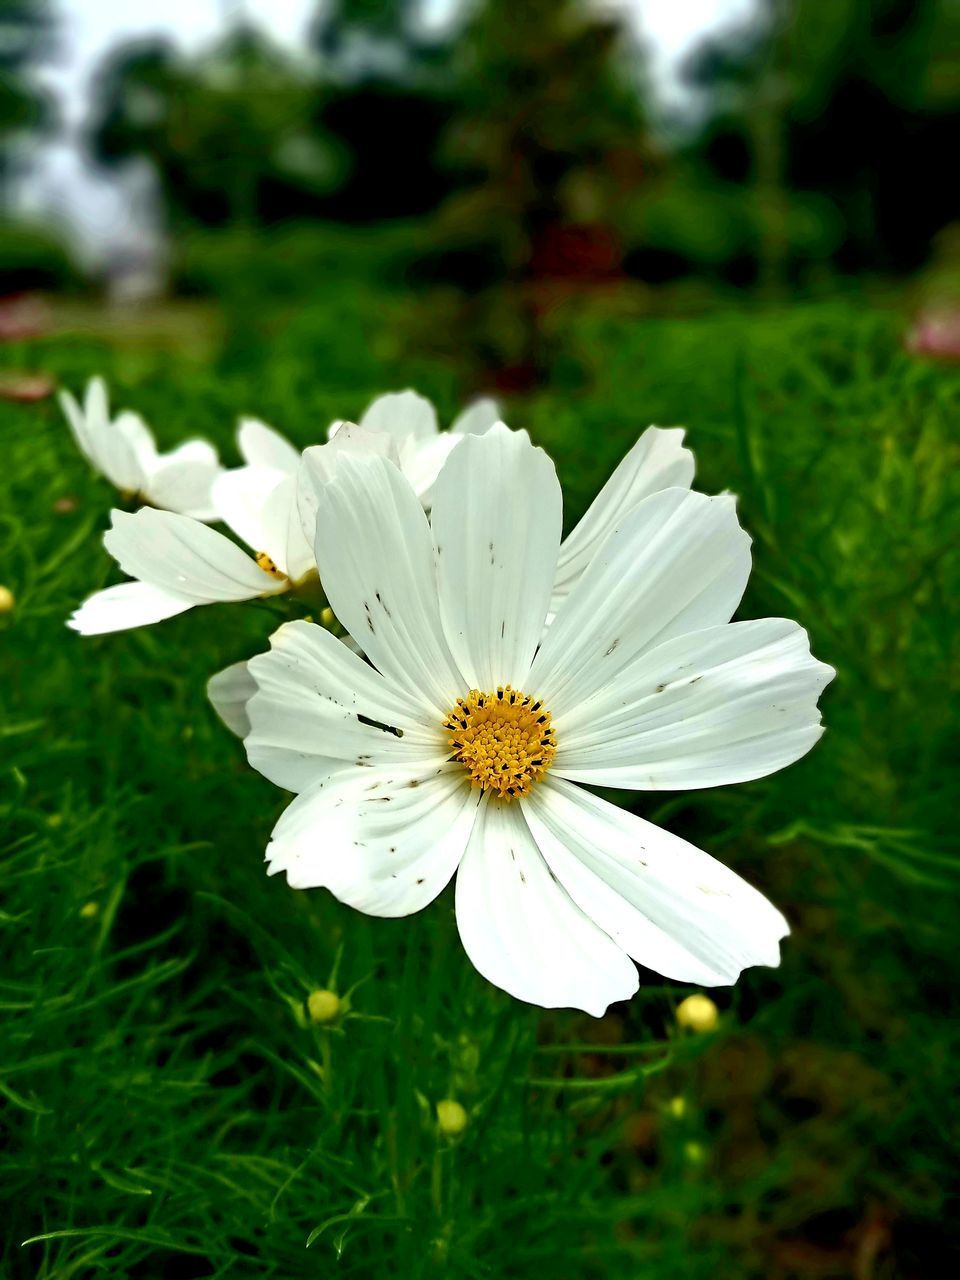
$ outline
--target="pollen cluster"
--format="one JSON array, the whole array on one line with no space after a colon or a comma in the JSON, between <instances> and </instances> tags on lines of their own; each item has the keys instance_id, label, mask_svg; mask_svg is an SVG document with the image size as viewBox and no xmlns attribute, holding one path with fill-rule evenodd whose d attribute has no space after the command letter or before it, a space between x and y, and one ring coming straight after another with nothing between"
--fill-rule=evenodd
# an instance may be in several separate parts
<instances>
[{"instance_id":1,"label":"pollen cluster","mask_svg":"<svg viewBox=\"0 0 960 1280\"><path fill-rule=\"evenodd\" d=\"M541 702L506 685L490 693L473 690L464 698L458 699L445 725L450 734L450 744L454 759L463 764L470 775L472 784L507 801L529 794L534 783L546 772L556 753L556 746L549 712L545 711Z\"/></svg>"},{"instance_id":2,"label":"pollen cluster","mask_svg":"<svg viewBox=\"0 0 960 1280\"><path fill-rule=\"evenodd\" d=\"M281 572L276 564L270 556L264 550L256 553L255 558L257 565L265 572L277 578L283 578L285 575Z\"/></svg>"}]
</instances>

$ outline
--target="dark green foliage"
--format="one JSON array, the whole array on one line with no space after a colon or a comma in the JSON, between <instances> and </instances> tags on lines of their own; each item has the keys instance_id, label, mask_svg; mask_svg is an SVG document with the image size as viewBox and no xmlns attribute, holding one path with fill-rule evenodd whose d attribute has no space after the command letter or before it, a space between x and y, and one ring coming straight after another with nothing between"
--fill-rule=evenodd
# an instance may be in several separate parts
<instances>
[{"instance_id":1,"label":"dark green foliage","mask_svg":"<svg viewBox=\"0 0 960 1280\"><path fill-rule=\"evenodd\" d=\"M533 1010L495 991L472 971L457 942L450 893L412 920L375 921L264 875L261 852L284 797L252 771L204 702L207 675L263 646L280 610L218 606L142 631L83 641L62 626L73 604L116 576L97 539L114 496L81 462L53 403L0 409L0 578L16 595L15 611L0 617L0 841L4 850L0 1048L2 1273L27 1278L258 1276L675 1278L940 1274L957 1241L947 1197L955 1157L957 852L950 772L957 678L949 656L958 616L956 443L960 377L902 355L895 320L841 305L792 313L642 321L581 305L550 318L557 358L548 388L506 412L556 456L572 522L646 423L687 422L703 489L734 488L755 541L756 573L742 616L787 613L810 627L816 653L840 671L825 699L826 738L805 762L755 785L676 796L620 797L709 849L768 891L794 924L780 971L752 970L733 991L713 992L724 1014L715 1035L678 1038L670 1011L681 993L650 974L635 1001L602 1020ZM208 367L186 337L183 352L65 336L3 352L6 365L44 367L73 387L99 370L169 445L190 432L214 436L229 459L234 416L256 412L307 445L336 417L357 415L374 393L414 382L451 414L465 391L448 365L408 354L413 303L363 287L283 318L268 311ZM350 1008L329 1030L307 1023L308 991L333 984ZM458 1144L438 1137L434 1104L452 1096L471 1113ZM854 1271L872 1249L877 1269Z\"/></svg>"}]
</instances>

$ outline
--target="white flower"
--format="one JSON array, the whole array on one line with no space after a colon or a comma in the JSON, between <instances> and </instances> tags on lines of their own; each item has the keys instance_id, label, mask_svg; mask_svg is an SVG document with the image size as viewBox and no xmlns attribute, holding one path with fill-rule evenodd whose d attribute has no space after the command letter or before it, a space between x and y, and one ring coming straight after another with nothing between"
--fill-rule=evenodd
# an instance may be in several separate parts
<instances>
[{"instance_id":1,"label":"white flower","mask_svg":"<svg viewBox=\"0 0 960 1280\"><path fill-rule=\"evenodd\" d=\"M210 521L215 515L210 499L211 486L220 470L217 452L210 443L200 439L190 440L167 454L158 453L152 432L140 416L125 410L111 420L106 387L102 379L94 378L88 383L82 407L70 393L61 391L59 400L79 449L95 469L124 493L138 495L153 506Z\"/></svg>"},{"instance_id":2,"label":"white flower","mask_svg":"<svg viewBox=\"0 0 960 1280\"><path fill-rule=\"evenodd\" d=\"M669 487L646 498L618 520L544 633L560 547L561 493L551 461L522 434L499 426L458 446L436 482L431 523L409 484L389 459L361 454L343 455L318 504L316 548L322 582L335 613L368 655L370 665L320 626L294 621L276 632L271 650L248 664L258 691L246 705L248 759L265 777L298 794L276 825L267 854L271 872L285 871L294 888L327 887L343 902L372 915L403 916L427 906L456 872L456 917L465 950L482 975L519 998L548 1007L573 1006L597 1015L638 988L634 959L670 977L707 986L733 982L749 964L776 965L787 923L765 898L705 852L586 791L579 783L645 790L698 788L760 778L800 758L821 734L816 698L833 673L810 656L805 631L783 618L730 624L748 579L751 553L731 500Z\"/></svg>"},{"instance_id":3,"label":"white flower","mask_svg":"<svg viewBox=\"0 0 960 1280\"><path fill-rule=\"evenodd\" d=\"M412 390L382 395L374 400L364 412L358 425L367 432L383 433L392 439L397 449L397 459L401 469L424 504L429 505L431 489L442 467L452 451L467 435L482 434L491 428L500 418L499 404L489 398L478 399L461 412L446 432L440 431L436 411L432 403ZM335 421L328 430L328 439L332 440L345 424Z\"/></svg>"},{"instance_id":4,"label":"white flower","mask_svg":"<svg viewBox=\"0 0 960 1280\"><path fill-rule=\"evenodd\" d=\"M302 532L296 502L299 453L267 425L246 419L240 426L238 441L246 466L219 473L211 488L213 513L254 551L253 559L226 536L187 516L145 508L132 515L114 509L111 529L103 536L106 549L133 580L95 593L84 602L67 623L83 635L101 634L158 622L200 604L241 601L283 593L317 571L312 550ZM231 727L238 722L222 711Z\"/></svg>"},{"instance_id":5,"label":"white flower","mask_svg":"<svg viewBox=\"0 0 960 1280\"><path fill-rule=\"evenodd\" d=\"M112 526L104 536L104 546L133 580L94 593L74 612L67 625L84 635L101 634L161 621L198 605L222 602L237 602L287 591L291 582L264 552L254 559L224 535L187 516L146 507L133 514L114 509L111 514Z\"/></svg>"},{"instance_id":6,"label":"white flower","mask_svg":"<svg viewBox=\"0 0 960 1280\"><path fill-rule=\"evenodd\" d=\"M665 487L690 487L694 472L694 456L683 445L684 429L650 427L641 435L622 460L579 523L561 544L548 619L553 617L618 522L643 499ZM344 423L331 437L331 444L304 450L298 484L298 501L303 536L313 538L321 492L332 476L337 454L330 445L381 452L400 466L400 457L394 435ZM245 689L252 693L250 681L241 681L239 671L246 664L238 664L210 680L207 693L218 715L232 731L243 737L250 727L242 712L241 693ZM457 420L480 425L487 410L471 419L474 409L469 409ZM382 397L374 407L393 397Z\"/></svg>"}]
</instances>

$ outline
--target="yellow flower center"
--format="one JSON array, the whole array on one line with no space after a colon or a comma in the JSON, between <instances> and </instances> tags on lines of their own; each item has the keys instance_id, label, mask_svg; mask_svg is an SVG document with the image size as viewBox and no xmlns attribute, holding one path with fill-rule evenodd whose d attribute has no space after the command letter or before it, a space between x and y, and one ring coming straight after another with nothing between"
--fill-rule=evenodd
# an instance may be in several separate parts
<instances>
[{"instance_id":1,"label":"yellow flower center","mask_svg":"<svg viewBox=\"0 0 960 1280\"><path fill-rule=\"evenodd\" d=\"M541 702L506 685L489 694L473 690L464 698L458 699L446 722L453 758L463 764L470 775L471 783L508 801L529 794L534 783L546 772L556 753L556 746L549 712L545 711Z\"/></svg>"},{"instance_id":2,"label":"yellow flower center","mask_svg":"<svg viewBox=\"0 0 960 1280\"><path fill-rule=\"evenodd\" d=\"M256 553L255 558L257 565L265 572L279 579L285 577L271 557L264 550Z\"/></svg>"}]
</instances>

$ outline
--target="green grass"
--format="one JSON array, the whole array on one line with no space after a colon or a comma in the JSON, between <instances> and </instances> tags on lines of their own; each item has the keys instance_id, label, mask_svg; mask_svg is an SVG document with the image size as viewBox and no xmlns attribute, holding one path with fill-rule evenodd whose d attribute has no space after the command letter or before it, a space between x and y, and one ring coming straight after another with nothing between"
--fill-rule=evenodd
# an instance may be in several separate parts
<instances>
[{"instance_id":1,"label":"green grass","mask_svg":"<svg viewBox=\"0 0 960 1280\"><path fill-rule=\"evenodd\" d=\"M824 701L828 735L805 762L758 784L678 796L619 797L707 848L766 890L793 922L780 971L751 970L736 988L714 993L724 1015L714 1035L679 1037L671 1013L683 990L646 974L640 995L602 1020L530 1009L493 989L472 971L458 944L449 891L420 917L375 921L264 875L261 854L284 797L252 771L204 702L207 675L264 646L278 613L266 607L201 609L152 629L83 641L62 626L72 606L115 573L98 540L113 496L76 455L54 404L0 407L0 576L18 603L0 622L0 826L3 860L0 1062L1 1273L29 1278L267 1276L748 1278L933 1276L959 1241L948 1195L957 1139L957 847L951 751L956 752L956 668L950 645L958 623L956 432L960 374L913 361L900 351L895 319L836 305L775 314L642 321L583 307L553 316L551 384L508 411L556 456L572 521L644 424L686 422L704 490L734 489L755 543L756 576L740 615L794 615L811 629L815 653L840 672ZM451 414L467 388L456 368L408 349L412 301L364 288L321 305L233 325L208 360L195 345L64 334L1 353L5 366L47 369L73 386L98 371L172 443L190 431L210 434L229 456L236 415L256 412L305 445L333 418L357 414L376 391L415 383ZM349 996L349 1013L327 1030L305 1019L305 995L331 983ZM438 1134L434 1104L447 1096L462 1101L470 1121L457 1142Z\"/></svg>"}]
</instances>

